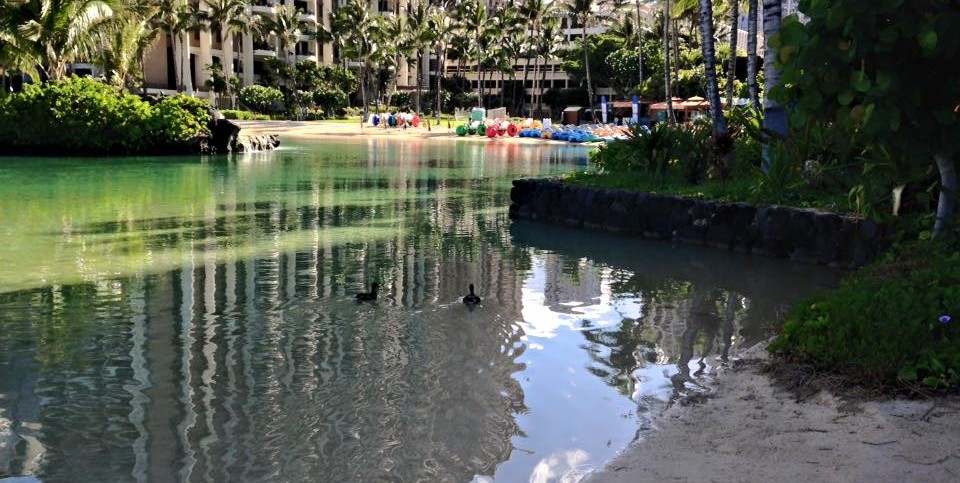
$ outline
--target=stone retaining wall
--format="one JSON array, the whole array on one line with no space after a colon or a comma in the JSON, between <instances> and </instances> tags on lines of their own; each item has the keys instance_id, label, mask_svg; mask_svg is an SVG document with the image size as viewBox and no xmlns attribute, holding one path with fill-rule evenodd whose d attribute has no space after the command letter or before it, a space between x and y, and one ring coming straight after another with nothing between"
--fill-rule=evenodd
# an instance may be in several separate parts
<instances>
[{"instance_id":1,"label":"stone retaining wall","mask_svg":"<svg viewBox=\"0 0 960 483\"><path fill-rule=\"evenodd\" d=\"M889 245L884 228L873 221L819 211L775 206L759 207L744 203L713 202L673 196L569 186L554 180L522 179L513 181L509 214L511 218L543 221L596 230L633 233L651 238L705 245L824 265L853 268L869 262Z\"/></svg>"}]
</instances>

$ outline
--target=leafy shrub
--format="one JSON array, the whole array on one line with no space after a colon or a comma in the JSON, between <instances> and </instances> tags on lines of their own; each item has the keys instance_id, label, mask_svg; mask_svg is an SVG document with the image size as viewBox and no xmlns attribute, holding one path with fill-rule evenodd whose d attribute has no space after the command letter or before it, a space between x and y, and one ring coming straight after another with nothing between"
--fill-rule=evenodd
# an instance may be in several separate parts
<instances>
[{"instance_id":1,"label":"leafy shrub","mask_svg":"<svg viewBox=\"0 0 960 483\"><path fill-rule=\"evenodd\" d=\"M960 385L960 294L960 252L951 252L926 242L916 242L892 251L882 260L845 280L838 290L819 295L795 305L784 327L783 333L771 346L771 350L800 356L821 368L881 382L893 382L897 379L922 383L930 388Z\"/></svg>"},{"instance_id":2,"label":"leafy shrub","mask_svg":"<svg viewBox=\"0 0 960 483\"><path fill-rule=\"evenodd\" d=\"M397 92L393 95L391 100L394 105L403 110L413 108L413 97L410 92L400 91L402 92Z\"/></svg>"},{"instance_id":3,"label":"leafy shrub","mask_svg":"<svg viewBox=\"0 0 960 483\"><path fill-rule=\"evenodd\" d=\"M710 133L709 123L699 121L691 124L670 126L666 123L655 124L648 129L644 127L634 127L628 139L609 143L594 153L592 159L597 169L604 173L611 174L631 172L642 172L661 178L672 176L680 177L694 184L705 173L706 154L705 143Z\"/></svg>"},{"instance_id":4,"label":"leafy shrub","mask_svg":"<svg viewBox=\"0 0 960 483\"><path fill-rule=\"evenodd\" d=\"M21 93L10 96L0 116L0 136L15 146L30 147L46 147L63 151L72 150L95 152L133 152L144 148L149 142L151 133L144 129L144 122L151 114L150 106L135 96L121 93L117 88L87 78L71 77L63 82L27 85Z\"/></svg>"},{"instance_id":5,"label":"leafy shrub","mask_svg":"<svg viewBox=\"0 0 960 483\"><path fill-rule=\"evenodd\" d=\"M208 125L210 118L207 102L184 96L167 97L153 107L138 97L120 92L118 88L87 78L71 77L61 82L53 82L25 86L24 91L7 97L0 112L0 138L8 140L10 146L31 152L48 154L126 154L187 149L197 138L209 135Z\"/></svg>"},{"instance_id":6,"label":"leafy shrub","mask_svg":"<svg viewBox=\"0 0 960 483\"><path fill-rule=\"evenodd\" d=\"M239 92L237 96L239 101L253 111L262 114L276 112L280 112L282 109L283 95L280 90L274 88L257 85L244 86Z\"/></svg>"},{"instance_id":7,"label":"leafy shrub","mask_svg":"<svg viewBox=\"0 0 960 483\"><path fill-rule=\"evenodd\" d=\"M272 118L268 115L262 114L257 114L249 111L237 110L220 110L221 114L223 114L224 118L232 120L269 120Z\"/></svg>"},{"instance_id":8,"label":"leafy shrub","mask_svg":"<svg viewBox=\"0 0 960 483\"><path fill-rule=\"evenodd\" d=\"M325 112L330 113L341 114L346 107L348 102L347 94L337 88L331 88L321 87L312 92L312 100L317 106Z\"/></svg>"},{"instance_id":9,"label":"leafy shrub","mask_svg":"<svg viewBox=\"0 0 960 483\"><path fill-rule=\"evenodd\" d=\"M209 105L203 100L186 96L179 95L165 98L154 107L149 123L154 135L162 143L171 144L186 143L200 136L210 136L208 125L209 119Z\"/></svg>"}]
</instances>

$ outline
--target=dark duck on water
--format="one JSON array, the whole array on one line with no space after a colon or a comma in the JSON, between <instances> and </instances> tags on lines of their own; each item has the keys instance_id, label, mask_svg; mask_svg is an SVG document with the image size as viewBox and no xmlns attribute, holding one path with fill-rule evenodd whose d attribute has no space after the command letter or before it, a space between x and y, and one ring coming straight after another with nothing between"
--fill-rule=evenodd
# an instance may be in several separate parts
<instances>
[{"instance_id":1,"label":"dark duck on water","mask_svg":"<svg viewBox=\"0 0 960 483\"><path fill-rule=\"evenodd\" d=\"M463 303L469 305L473 305L481 303L481 298L474 293L474 285L469 283L469 295L466 295L463 299Z\"/></svg>"},{"instance_id":2,"label":"dark duck on water","mask_svg":"<svg viewBox=\"0 0 960 483\"><path fill-rule=\"evenodd\" d=\"M366 292L358 293L355 297L357 301L369 301L376 300L378 295L379 284L374 282L371 286L371 292Z\"/></svg>"}]
</instances>

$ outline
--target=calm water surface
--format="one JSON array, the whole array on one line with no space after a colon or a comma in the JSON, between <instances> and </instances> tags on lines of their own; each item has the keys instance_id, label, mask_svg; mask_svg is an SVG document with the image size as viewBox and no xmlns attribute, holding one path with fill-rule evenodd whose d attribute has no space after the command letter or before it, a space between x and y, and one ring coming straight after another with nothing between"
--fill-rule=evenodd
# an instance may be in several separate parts
<instances>
[{"instance_id":1,"label":"calm water surface","mask_svg":"<svg viewBox=\"0 0 960 483\"><path fill-rule=\"evenodd\" d=\"M675 397L696 390L726 356L768 334L786 304L815 289L835 284L836 272L736 254L508 221L510 179L584 169L587 150L577 146L532 146L506 142L355 140L286 143L282 151L227 158L72 160L0 158L0 476L34 475L46 482L91 481L551 482L576 480L605 461L650 425L651 418ZM376 303L359 305L351 299L375 281L385 291ZM470 311L459 302L470 282L476 284L483 305Z\"/></svg>"}]
</instances>

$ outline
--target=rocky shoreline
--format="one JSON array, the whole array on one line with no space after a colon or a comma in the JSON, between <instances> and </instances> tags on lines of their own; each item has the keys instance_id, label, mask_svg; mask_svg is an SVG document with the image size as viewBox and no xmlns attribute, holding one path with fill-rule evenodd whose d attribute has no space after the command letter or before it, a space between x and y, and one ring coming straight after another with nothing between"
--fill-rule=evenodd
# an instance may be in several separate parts
<instances>
[{"instance_id":1,"label":"rocky shoreline","mask_svg":"<svg viewBox=\"0 0 960 483\"><path fill-rule=\"evenodd\" d=\"M890 234L888 228L871 220L833 213L779 206L755 206L744 203L715 202L682 197L636 192L569 186L558 180L542 179L521 179L512 181L510 218L540 221L601 231L632 233L647 238L703 245L841 268L855 268L868 263L888 247Z\"/></svg>"}]
</instances>

